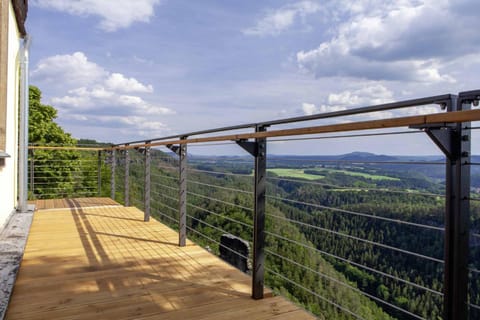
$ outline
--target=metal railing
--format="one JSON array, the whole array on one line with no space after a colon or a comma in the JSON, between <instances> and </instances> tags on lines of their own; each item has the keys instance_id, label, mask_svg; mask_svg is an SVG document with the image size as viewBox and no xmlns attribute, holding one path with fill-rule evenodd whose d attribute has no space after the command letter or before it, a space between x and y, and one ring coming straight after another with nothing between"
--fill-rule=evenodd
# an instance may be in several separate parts
<instances>
[{"instance_id":1,"label":"metal railing","mask_svg":"<svg viewBox=\"0 0 480 320\"><path fill-rule=\"evenodd\" d=\"M40 147L32 146L29 151L28 164L28 192L30 200L37 199L70 198L68 197L83 197L106 196L111 187L106 179L109 169L107 153L99 149L83 148L75 148L72 146L65 146L61 148L50 149L44 146Z\"/></svg>"},{"instance_id":2,"label":"metal railing","mask_svg":"<svg viewBox=\"0 0 480 320\"><path fill-rule=\"evenodd\" d=\"M444 95L331 113L201 131L116 145L102 153L103 157L98 183L104 186L109 175L111 197L126 205L133 205L144 211L146 222L152 216L179 231L179 246L184 246L187 236L217 254L223 248L248 261L252 278L252 298L262 299L265 284L298 302L314 313L326 312L339 318L370 319L374 318L425 319L442 316L446 319L477 319L480 315L480 208L480 196L471 187L471 177L480 177L479 163L472 161L471 151L472 133L480 128L470 121L480 121L480 110L468 111L480 99L480 90L451 95ZM267 151L267 147L276 143L295 145L299 141L312 145L334 143L346 139L373 139L380 136L398 142L407 134L423 135L434 142L445 156L435 160L330 159L301 156L278 156ZM446 111L438 114L304 127L284 127L302 121L312 122L338 117L356 117L374 112L421 106L438 104ZM223 234L231 234L247 242L252 250L246 255L220 241ZM247 151L246 156L218 157L217 149L239 147ZM406 168L418 174L408 176L414 186L404 184L399 174ZM212 156L192 156L202 147L208 147ZM434 182L422 184L426 172L435 172ZM344 133L372 129L378 130L365 133ZM160 152L160 146L166 146L170 151ZM348 294L358 299L343 299ZM275 125L283 129L270 130Z\"/></svg>"}]
</instances>

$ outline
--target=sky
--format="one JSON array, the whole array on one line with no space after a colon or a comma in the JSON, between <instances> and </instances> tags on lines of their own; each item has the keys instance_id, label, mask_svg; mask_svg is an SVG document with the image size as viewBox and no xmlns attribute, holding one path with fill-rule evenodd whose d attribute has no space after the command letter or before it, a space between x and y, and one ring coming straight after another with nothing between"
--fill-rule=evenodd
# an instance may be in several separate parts
<instances>
[{"instance_id":1,"label":"sky","mask_svg":"<svg viewBox=\"0 0 480 320\"><path fill-rule=\"evenodd\" d=\"M75 137L117 143L158 137L211 128L340 110L420 97L479 89L480 53L480 0L393 0L302 0L298 1L270 0L196 0L30 0L26 31L33 37L30 55L30 83L39 87L43 93L43 102L54 106L58 111L57 122ZM438 154L437 148L423 135L414 134L397 137L302 142L276 143L269 150L276 153L337 154L352 151L366 151L387 154ZM359 120L440 112L437 106L428 106L424 108L374 114L354 119ZM241 152L237 147L230 146L219 153ZM345 122L353 119L338 119L334 122ZM208 153L218 152L209 148Z\"/></svg>"}]
</instances>

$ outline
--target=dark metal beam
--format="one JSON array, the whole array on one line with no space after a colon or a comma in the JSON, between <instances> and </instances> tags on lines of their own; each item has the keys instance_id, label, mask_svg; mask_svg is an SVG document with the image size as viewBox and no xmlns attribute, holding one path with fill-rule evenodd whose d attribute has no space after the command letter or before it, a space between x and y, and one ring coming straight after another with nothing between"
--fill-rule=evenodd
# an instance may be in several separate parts
<instances>
[{"instance_id":1,"label":"dark metal beam","mask_svg":"<svg viewBox=\"0 0 480 320\"><path fill-rule=\"evenodd\" d=\"M144 221L147 222L150 220L150 208L151 210L150 204L151 194L151 149L150 147L146 147L143 151L144 155L144 167L145 171L144 175L145 179L144 184ZM150 141L145 142L148 144L149 142Z\"/></svg>"},{"instance_id":2,"label":"dark metal beam","mask_svg":"<svg viewBox=\"0 0 480 320\"><path fill-rule=\"evenodd\" d=\"M102 182L102 152L100 149L97 153L97 162L98 160L97 167L97 194L100 198L101 194Z\"/></svg>"},{"instance_id":3,"label":"dark metal beam","mask_svg":"<svg viewBox=\"0 0 480 320\"><path fill-rule=\"evenodd\" d=\"M451 135L451 147L447 158L446 179L446 205L445 228L445 247L444 302L444 316L445 320L468 319L468 267L469 245L469 229L470 207L469 199L470 191L470 164L471 140L470 123L457 123L455 133ZM460 93L456 104L452 104L451 111L469 110L471 102Z\"/></svg>"},{"instance_id":4,"label":"dark metal beam","mask_svg":"<svg viewBox=\"0 0 480 320\"><path fill-rule=\"evenodd\" d=\"M182 247L186 245L186 232L187 200L187 144L182 144L179 148L179 246Z\"/></svg>"},{"instance_id":5,"label":"dark metal beam","mask_svg":"<svg viewBox=\"0 0 480 320\"><path fill-rule=\"evenodd\" d=\"M254 192L254 223L253 246L252 294L252 299L262 299L264 295L264 283L265 261L265 254L264 250L265 246L265 216L266 194L266 159L267 145L266 138L257 138L255 141L256 146L255 163L255 173L254 177L255 181ZM267 131L265 126L257 126L256 131L257 132Z\"/></svg>"},{"instance_id":6,"label":"dark metal beam","mask_svg":"<svg viewBox=\"0 0 480 320\"><path fill-rule=\"evenodd\" d=\"M129 206L130 204L129 191L129 175L130 159L129 150L127 149L124 150L125 160L125 167L124 186L124 204L125 206ZM130 144L125 144L125 146L128 146Z\"/></svg>"},{"instance_id":7,"label":"dark metal beam","mask_svg":"<svg viewBox=\"0 0 480 320\"><path fill-rule=\"evenodd\" d=\"M114 148L111 152L111 182L110 180L111 186L111 199L114 200L115 200L115 184L116 158L116 151Z\"/></svg>"},{"instance_id":8,"label":"dark metal beam","mask_svg":"<svg viewBox=\"0 0 480 320\"><path fill-rule=\"evenodd\" d=\"M471 136L470 129L470 122L456 123L455 124L447 123L432 124L413 127L423 129L432 140L446 156L446 187L445 220L444 271L444 320L468 319L468 268L469 246L469 229L470 207L469 201L470 189L470 157L471 147L470 142ZM480 91L469 91L471 92L460 93L458 97L452 94L450 102L446 103L447 112L469 110L471 103L475 103L480 97Z\"/></svg>"}]
</instances>

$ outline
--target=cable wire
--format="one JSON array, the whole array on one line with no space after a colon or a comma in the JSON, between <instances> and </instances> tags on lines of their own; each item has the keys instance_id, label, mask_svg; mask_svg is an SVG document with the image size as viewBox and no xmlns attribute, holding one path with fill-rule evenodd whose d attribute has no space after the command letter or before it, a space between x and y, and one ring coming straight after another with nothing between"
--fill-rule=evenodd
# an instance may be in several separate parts
<instances>
[{"instance_id":1,"label":"cable wire","mask_svg":"<svg viewBox=\"0 0 480 320\"><path fill-rule=\"evenodd\" d=\"M187 191L187 194L189 194L203 198L214 201L219 202L224 204L229 205L246 210L254 212L253 211L253 209L232 203L221 200L214 198L206 196L189 191Z\"/></svg>"},{"instance_id":2,"label":"cable wire","mask_svg":"<svg viewBox=\"0 0 480 320\"><path fill-rule=\"evenodd\" d=\"M232 188L225 187L221 186L204 183L194 181L187 179L188 180L186 181L194 184L206 186L210 187L217 188L230 191L243 193L251 195L253 195L253 193L252 191L248 191Z\"/></svg>"},{"instance_id":3,"label":"cable wire","mask_svg":"<svg viewBox=\"0 0 480 320\"><path fill-rule=\"evenodd\" d=\"M383 248L406 254L416 257L435 262L439 263L444 264L444 261L439 259L417 253L395 247L373 241L361 238L340 232L312 225L302 222L294 220L284 217L267 213L267 215L276 218L289 222L297 224L308 227L325 232L339 236L373 245Z\"/></svg>"},{"instance_id":4,"label":"cable wire","mask_svg":"<svg viewBox=\"0 0 480 320\"><path fill-rule=\"evenodd\" d=\"M179 191L179 188L177 187L173 187L158 183L154 182L151 182L152 185L157 186L163 187L167 189L173 190L177 192Z\"/></svg>"},{"instance_id":5,"label":"cable wire","mask_svg":"<svg viewBox=\"0 0 480 320\"><path fill-rule=\"evenodd\" d=\"M189 203L187 203L187 206L189 206L205 212L208 213L218 216L222 218L230 221L241 225L249 228L253 229L253 226L237 220L231 218L214 212L200 207Z\"/></svg>"},{"instance_id":6,"label":"cable wire","mask_svg":"<svg viewBox=\"0 0 480 320\"><path fill-rule=\"evenodd\" d=\"M176 214L178 211L178 209L165 204L162 202L158 202L159 205L169 209L175 212ZM159 209L160 208L156 207L157 202L156 202L152 204L152 207L155 207Z\"/></svg>"},{"instance_id":7,"label":"cable wire","mask_svg":"<svg viewBox=\"0 0 480 320\"><path fill-rule=\"evenodd\" d=\"M321 250L314 247L309 246L294 240L289 239L279 235L266 231L265 232L266 234L274 237L280 239L296 244L310 250L312 250L329 257L334 258L358 267L375 273L406 284L438 295L443 296L443 293L423 286L412 282L389 274L361 264L352 261Z\"/></svg>"},{"instance_id":8,"label":"cable wire","mask_svg":"<svg viewBox=\"0 0 480 320\"><path fill-rule=\"evenodd\" d=\"M268 142L275 142L296 141L313 140L334 139L343 138L366 137L377 136L396 135L409 134L413 134L424 133L421 131L403 131L399 132L391 132L381 133L359 134L344 135L328 136L316 136L312 137L296 138L273 139L269 139Z\"/></svg>"},{"instance_id":9,"label":"cable wire","mask_svg":"<svg viewBox=\"0 0 480 320\"><path fill-rule=\"evenodd\" d=\"M295 285L311 294L324 301L334 306L340 310L358 319L362 320L366 320L366 319L358 315L346 308L328 299L309 289L302 285L295 282L295 281L291 280L267 267L265 267L265 270L281 278L290 283Z\"/></svg>"},{"instance_id":10,"label":"cable wire","mask_svg":"<svg viewBox=\"0 0 480 320\"><path fill-rule=\"evenodd\" d=\"M421 319L424 319L402 308L392 304L386 301L375 296L369 294L349 284L332 277L308 267L301 264L293 260L278 254L270 250L265 249L266 252L284 260L285 260L302 268L313 273L314 273L323 278L341 285L344 286L369 298L377 301L390 307L400 311L411 316Z\"/></svg>"},{"instance_id":11,"label":"cable wire","mask_svg":"<svg viewBox=\"0 0 480 320\"><path fill-rule=\"evenodd\" d=\"M414 191L390 190L388 189L370 188L359 187L354 189L360 189L363 191L370 191L390 193L395 193L412 195L416 195L436 197L445 197L445 195L439 194L419 192ZM286 181L299 183L304 184L323 186L329 187L337 189L342 189L346 190L348 189L352 189L352 187L339 186L337 185L324 183L313 181L292 179L279 177L274 177L270 176L266 179L273 180Z\"/></svg>"},{"instance_id":12,"label":"cable wire","mask_svg":"<svg viewBox=\"0 0 480 320\"><path fill-rule=\"evenodd\" d=\"M265 197L281 201L285 201L298 204L309 206L322 209L335 211L336 212L345 213L353 215L371 218L390 222L418 227L440 231L444 231L443 228L426 225L405 221L400 220L391 218L383 217L370 214L356 212L348 210L331 207L315 204L308 203L284 198L272 196L267 196Z\"/></svg>"},{"instance_id":13,"label":"cable wire","mask_svg":"<svg viewBox=\"0 0 480 320\"><path fill-rule=\"evenodd\" d=\"M163 178L165 178L177 181L178 183L178 177L173 177L157 174L151 174L151 176Z\"/></svg>"},{"instance_id":14,"label":"cable wire","mask_svg":"<svg viewBox=\"0 0 480 320\"><path fill-rule=\"evenodd\" d=\"M249 258L236 251L224 245L208 236L204 234L199 232L192 228L188 226L186 226L187 229L195 233L200 235L205 238L230 251L245 259L247 259Z\"/></svg>"},{"instance_id":15,"label":"cable wire","mask_svg":"<svg viewBox=\"0 0 480 320\"><path fill-rule=\"evenodd\" d=\"M169 219L174 222L178 224L178 221L174 218L166 214L165 214L160 211L155 211L155 212L151 214L155 215L158 214L168 219Z\"/></svg>"},{"instance_id":16,"label":"cable wire","mask_svg":"<svg viewBox=\"0 0 480 320\"><path fill-rule=\"evenodd\" d=\"M253 175L249 174L241 174L226 172L219 172L215 171L201 170L197 169L187 168L188 171L199 172L212 174L216 174L234 176L240 176L253 178Z\"/></svg>"},{"instance_id":17,"label":"cable wire","mask_svg":"<svg viewBox=\"0 0 480 320\"><path fill-rule=\"evenodd\" d=\"M154 194L164 198L172 200L178 202L179 200L180 199L170 196L169 196L163 193L159 193L152 190L151 189L152 194L153 192Z\"/></svg>"},{"instance_id":18,"label":"cable wire","mask_svg":"<svg viewBox=\"0 0 480 320\"><path fill-rule=\"evenodd\" d=\"M269 158L268 161L271 162L279 161L292 162L304 161L307 162L330 163L340 163L363 164L388 164L409 165L445 165L445 162L421 161L380 161L358 160L334 160L316 159L294 158L296 157L288 158L277 158Z\"/></svg>"},{"instance_id":19,"label":"cable wire","mask_svg":"<svg viewBox=\"0 0 480 320\"><path fill-rule=\"evenodd\" d=\"M224 234L231 234L231 233L224 230L220 228L206 222L200 219L199 219L187 214L187 218L188 217L201 223L207 226L223 233ZM245 259L249 259L247 257L242 255Z\"/></svg>"}]
</instances>

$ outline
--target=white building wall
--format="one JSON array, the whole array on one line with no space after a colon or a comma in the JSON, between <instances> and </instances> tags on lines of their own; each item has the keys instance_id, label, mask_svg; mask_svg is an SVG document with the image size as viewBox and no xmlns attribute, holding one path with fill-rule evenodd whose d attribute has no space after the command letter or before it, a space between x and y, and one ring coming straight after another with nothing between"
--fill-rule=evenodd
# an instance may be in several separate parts
<instances>
[{"instance_id":1,"label":"white building wall","mask_svg":"<svg viewBox=\"0 0 480 320\"><path fill-rule=\"evenodd\" d=\"M9 18L8 51L8 81L7 86L6 145L5 152L9 154L10 158L5 158L5 165L0 167L0 231L13 211L14 211L17 204L18 184L17 178L18 166L18 148L19 86L19 53L21 46L21 41L20 34L17 27L14 11L10 0L9 3Z\"/></svg>"}]
</instances>

